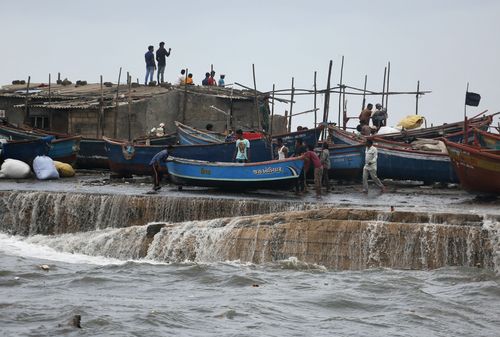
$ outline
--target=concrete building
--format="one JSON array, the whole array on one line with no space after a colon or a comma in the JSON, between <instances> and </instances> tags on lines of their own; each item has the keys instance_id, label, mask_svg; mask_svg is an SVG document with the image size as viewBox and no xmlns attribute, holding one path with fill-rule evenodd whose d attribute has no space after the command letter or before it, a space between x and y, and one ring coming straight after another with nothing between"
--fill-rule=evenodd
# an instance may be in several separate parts
<instances>
[{"instance_id":1,"label":"concrete building","mask_svg":"<svg viewBox=\"0 0 500 337\"><path fill-rule=\"evenodd\" d=\"M120 139L135 138L148 134L151 129L161 123L165 123L166 133L175 132L174 120L203 130L208 122L214 126L214 131L224 132L228 123L227 112L231 117L229 121L230 128L258 129L259 121L264 129L268 131L270 122L268 96L258 95L259 115L255 105L255 97L253 91L214 87L192 86L144 86L135 84L130 88L126 85L101 86L100 84L74 85L52 85L32 84L28 93L26 84L4 86L0 91L0 108L8 122L18 125L22 124L63 133L80 135L84 137L97 138L104 136ZM275 116L273 127L273 134L286 132L284 116Z\"/></svg>"}]
</instances>

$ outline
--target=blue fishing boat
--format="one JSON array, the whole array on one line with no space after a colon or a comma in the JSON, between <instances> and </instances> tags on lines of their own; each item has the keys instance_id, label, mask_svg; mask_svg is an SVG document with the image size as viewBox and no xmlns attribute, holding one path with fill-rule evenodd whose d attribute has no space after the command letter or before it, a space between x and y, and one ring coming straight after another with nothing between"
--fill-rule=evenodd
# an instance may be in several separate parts
<instances>
[{"instance_id":1,"label":"blue fishing boat","mask_svg":"<svg viewBox=\"0 0 500 337\"><path fill-rule=\"evenodd\" d=\"M177 130L177 134L178 140L181 145L192 145L203 144L222 143L225 141L225 137L222 134L206 132L198 129L193 128L176 121L175 123Z\"/></svg>"},{"instance_id":2,"label":"blue fishing boat","mask_svg":"<svg viewBox=\"0 0 500 337\"><path fill-rule=\"evenodd\" d=\"M139 144L131 142L112 140L104 137L107 154L111 171L119 175L127 176L134 175L147 175L151 173L151 169L149 163L154 155L166 147L162 145L153 145ZM235 142L226 143L199 145L175 145L169 152L174 156L180 158L217 162L232 162L234 158L235 148ZM258 162L267 161L272 159L270 143L263 139L257 139L255 140L250 140L250 158L252 162Z\"/></svg>"},{"instance_id":3,"label":"blue fishing boat","mask_svg":"<svg viewBox=\"0 0 500 337\"><path fill-rule=\"evenodd\" d=\"M76 161L80 146L81 136L72 136L55 133L51 133L47 131L35 129L24 129L15 127L11 125L0 125L0 137L10 140L34 140L49 136L51 137L50 148L46 154L54 160L59 161L73 165Z\"/></svg>"},{"instance_id":4,"label":"blue fishing boat","mask_svg":"<svg viewBox=\"0 0 500 337\"><path fill-rule=\"evenodd\" d=\"M47 155L50 148L50 144L54 137L52 136L41 137L41 138L26 140L11 140L6 142L2 144L2 148L1 155L3 159L14 159L22 161L32 166L33 159L37 156L43 155Z\"/></svg>"},{"instance_id":5,"label":"blue fishing boat","mask_svg":"<svg viewBox=\"0 0 500 337\"><path fill-rule=\"evenodd\" d=\"M378 150L378 161L377 165L378 169L377 173L380 178L384 178L398 180L405 180L422 181L426 183L437 182L454 183L458 181L448 156L445 152L426 151L413 148L411 144L387 140L380 137L373 137L374 143ZM349 154L337 154L337 161L347 160L352 153L358 150L364 152L361 147L364 143L364 138L360 138L355 135L336 128L333 133L333 138L336 143L344 144L345 148L344 151L353 151ZM332 169L333 178L336 170ZM364 156L362 161L364 164Z\"/></svg>"},{"instance_id":6,"label":"blue fishing boat","mask_svg":"<svg viewBox=\"0 0 500 337\"><path fill-rule=\"evenodd\" d=\"M397 142L392 142L375 137L373 140L378 152L377 173L380 178L388 178L398 180L407 180L422 181L425 183L437 182L452 183L458 183L458 178L454 171L449 157L446 152L438 152L418 150L413 149L411 145Z\"/></svg>"},{"instance_id":7,"label":"blue fishing boat","mask_svg":"<svg viewBox=\"0 0 500 337\"><path fill-rule=\"evenodd\" d=\"M294 186L303 168L304 164L303 159L299 158L290 158L283 160L276 160L264 162L252 163L225 163L190 160L173 157L169 157L167 161L167 166L170 178L176 185L188 185L210 187L214 187L224 189L243 190L254 189L288 189Z\"/></svg>"}]
</instances>

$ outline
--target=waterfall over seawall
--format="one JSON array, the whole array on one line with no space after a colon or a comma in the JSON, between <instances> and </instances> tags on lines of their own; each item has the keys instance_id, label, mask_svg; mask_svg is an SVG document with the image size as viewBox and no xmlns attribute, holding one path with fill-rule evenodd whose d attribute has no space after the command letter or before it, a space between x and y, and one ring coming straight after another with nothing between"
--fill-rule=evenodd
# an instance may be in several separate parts
<instances>
[{"instance_id":1,"label":"waterfall over seawall","mask_svg":"<svg viewBox=\"0 0 500 337\"><path fill-rule=\"evenodd\" d=\"M495 269L498 261L498 219L486 219L481 216L468 214L401 212L382 212L374 210L325 208L321 209L272 214L172 223L159 223L127 228L110 228L92 232L49 236L38 235L25 239L30 243L48 246L60 251L110 257L121 259L144 259L162 262L181 262L188 261L207 263L234 260L259 264L280 262L295 258L304 263L321 265L330 268L342 270L382 267L401 269L431 269L447 266L463 266Z\"/></svg>"},{"instance_id":2,"label":"waterfall over seawall","mask_svg":"<svg viewBox=\"0 0 500 337\"><path fill-rule=\"evenodd\" d=\"M19 191L0 192L0 231L12 234L23 235L43 234L48 235L89 231L111 227L117 228L133 226L139 226L152 222L160 221L167 222L176 222L192 220L202 220L226 217L273 213L282 211L307 209L316 207L312 204L290 201L252 200L248 199L206 198L175 197L165 196L112 195L77 193L32 192Z\"/></svg>"}]
</instances>

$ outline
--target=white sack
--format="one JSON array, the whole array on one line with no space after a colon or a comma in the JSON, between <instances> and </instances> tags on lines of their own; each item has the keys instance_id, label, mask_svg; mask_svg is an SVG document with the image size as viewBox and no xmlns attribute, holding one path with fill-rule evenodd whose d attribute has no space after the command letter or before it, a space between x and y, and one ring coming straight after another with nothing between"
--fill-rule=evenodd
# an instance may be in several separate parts
<instances>
[{"instance_id":1,"label":"white sack","mask_svg":"<svg viewBox=\"0 0 500 337\"><path fill-rule=\"evenodd\" d=\"M0 171L0 178L20 179L29 177L31 171L29 165L19 160L11 159L6 159L2 165Z\"/></svg>"},{"instance_id":2,"label":"white sack","mask_svg":"<svg viewBox=\"0 0 500 337\"><path fill-rule=\"evenodd\" d=\"M46 156L37 156L33 161L33 169L38 180L59 179L59 175L54 163L54 162L50 157Z\"/></svg>"}]
</instances>

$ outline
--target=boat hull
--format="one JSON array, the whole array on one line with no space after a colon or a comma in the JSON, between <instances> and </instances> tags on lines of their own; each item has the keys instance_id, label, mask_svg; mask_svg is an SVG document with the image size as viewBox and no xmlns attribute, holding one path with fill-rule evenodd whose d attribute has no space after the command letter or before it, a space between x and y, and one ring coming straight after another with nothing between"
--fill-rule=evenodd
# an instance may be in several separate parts
<instances>
[{"instance_id":1,"label":"boat hull","mask_svg":"<svg viewBox=\"0 0 500 337\"><path fill-rule=\"evenodd\" d=\"M294 158L278 161L272 161L257 163L240 164L234 163L213 163L201 161L186 160L177 158L170 158L167 162L167 166L170 178L175 184L208 187L213 187L223 189L239 190L258 189L289 189L294 186L303 168L303 160L298 158Z\"/></svg>"},{"instance_id":2,"label":"boat hull","mask_svg":"<svg viewBox=\"0 0 500 337\"><path fill-rule=\"evenodd\" d=\"M329 148L330 158L330 164L329 177L333 179L346 180L357 180L361 178L364 164L365 162L365 146L361 144L356 145L334 145Z\"/></svg>"},{"instance_id":3,"label":"boat hull","mask_svg":"<svg viewBox=\"0 0 500 337\"><path fill-rule=\"evenodd\" d=\"M76 164L77 168L82 169L109 169L108 154L105 148L105 142L103 139L99 139L83 138L80 142L80 149L77 158Z\"/></svg>"}]
</instances>

